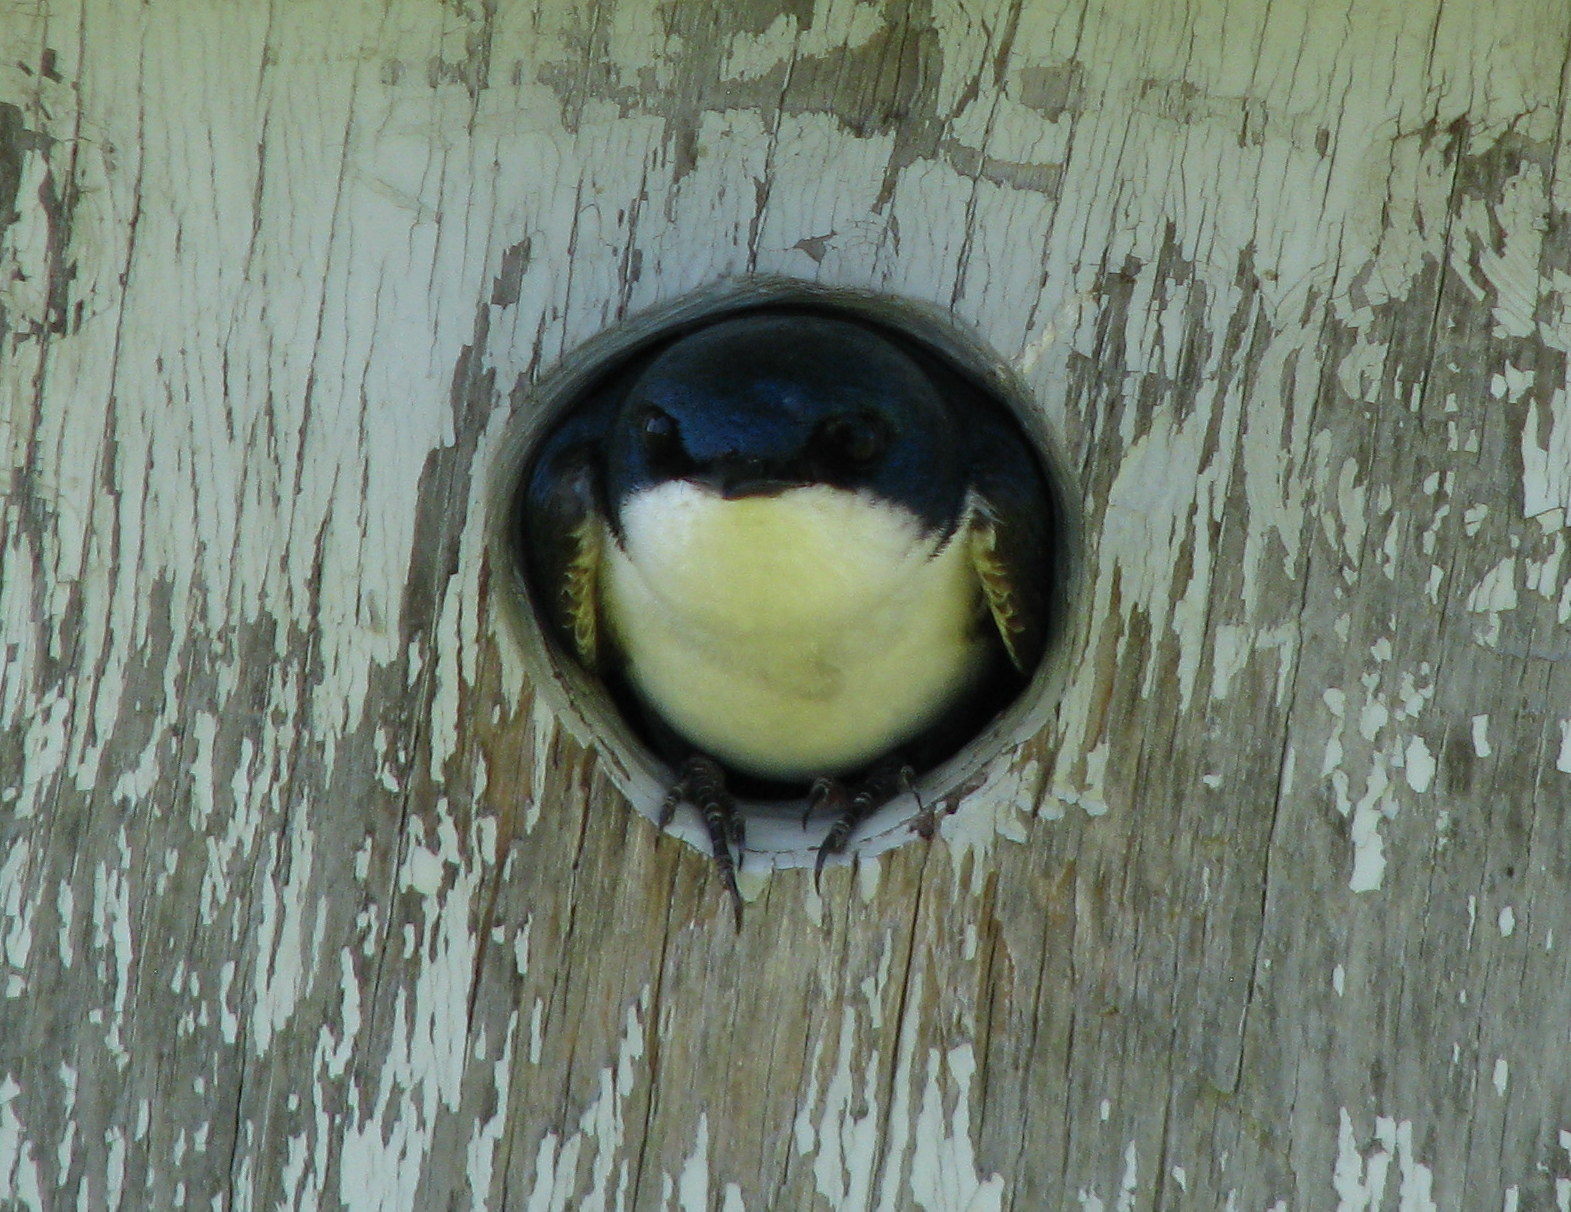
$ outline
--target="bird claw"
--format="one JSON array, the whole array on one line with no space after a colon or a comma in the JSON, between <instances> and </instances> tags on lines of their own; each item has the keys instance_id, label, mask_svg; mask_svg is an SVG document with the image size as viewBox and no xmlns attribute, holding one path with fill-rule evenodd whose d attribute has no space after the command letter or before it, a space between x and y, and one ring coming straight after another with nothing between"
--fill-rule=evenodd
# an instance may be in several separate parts
<instances>
[{"instance_id":1,"label":"bird claw","mask_svg":"<svg viewBox=\"0 0 1571 1212\"><path fill-rule=\"evenodd\" d=\"M668 789L657 817L657 826L663 830L667 828L674 817L676 809L686 798L686 779L681 779Z\"/></svg>"},{"instance_id":2,"label":"bird claw","mask_svg":"<svg viewBox=\"0 0 1571 1212\"><path fill-rule=\"evenodd\" d=\"M838 779L822 776L815 779L811 785L801 818L802 827L805 829L811 816L822 808L828 808L838 813L843 812L847 802L847 790L844 784Z\"/></svg>"},{"instance_id":3,"label":"bird claw","mask_svg":"<svg viewBox=\"0 0 1571 1212\"><path fill-rule=\"evenodd\" d=\"M720 880L731 900L737 930L742 927L743 903L736 877L744 860L746 836L745 822L725 784L725 774L717 762L700 754L687 759L663 801L656 821L665 829L682 803L693 805L704 821ZM852 785L831 777L816 778L810 787L802 819L804 829L813 813L826 808L837 815L817 849L814 866L814 890L819 890L822 872L830 857L845 852L858 825L883 806L903 794L916 795L914 770L911 766L894 760L875 767ZM926 811L918 797L918 810Z\"/></svg>"},{"instance_id":4,"label":"bird claw","mask_svg":"<svg viewBox=\"0 0 1571 1212\"><path fill-rule=\"evenodd\" d=\"M721 881L731 900L736 928L740 930L742 923L743 903L736 878L745 854L745 824L725 783L724 773L714 760L696 754L684 763L677 781L670 788L662 804L658 819L661 829L668 825L678 805L685 802L696 808L704 821Z\"/></svg>"},{"instance_id":5,"label":"bird claw","mask_svg":"<svg viewBox=\"0 0 1571 1212\"><path fill-rule=\"evenodd\" d=\"M820 806L830 805L838 809L838 815L817 850L814 868L815 892L819 888L822 871L830 855L844 853L856 828L878 809L905 793L916 795L914 769L908 764L896 761L876 766L851 788L836 779L822 778L815 780L810 793L804 820Z\"/></svg>"}]
</instances>

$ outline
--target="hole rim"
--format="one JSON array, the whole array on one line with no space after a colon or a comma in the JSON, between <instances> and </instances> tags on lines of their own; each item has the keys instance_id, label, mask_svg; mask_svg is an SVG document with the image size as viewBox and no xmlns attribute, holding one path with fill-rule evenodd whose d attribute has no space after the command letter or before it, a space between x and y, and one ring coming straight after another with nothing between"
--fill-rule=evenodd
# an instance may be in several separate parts
<instances>
[{"instance_id":1,"label":"hole rim","mask_svg":"<svg viewBox=\"0 0 1571 1212\"><path fill-rule=\"evenodd\" d=\"M540 444L599 380L646 349L725 319L762 308L799 306L870 322L903 336L937 356L1010 412L1039 460L1052 513L1053 552L1047 633L1042 656L1024 688L954 753L916 776L917 799L900 795L859 824L844 852L830 857L829 864L844 864L920 840L949 817L982 810L987 791L1015 768L1022 746L1044 735L1067 685L1069 640L1080 613L1075 609L1082 547L1081 522L1064 461L1039 399L1016 369L952 315L919 299L775 276L718 282L618 321L569 350L529 384L521 377L513 391L514 406L491 471L486 546L494 583L500 580L505 629L517 645L530 691L578 743L593 752L605 775L636 813L655 824L675 773L640 737L604 685L557 645L535 605L516 535L518 499ZM772 869L814 868L826 821L816 817L802 828L802 799L766 800L737 797L747 825L746 872L766 861ZM678 812L664 829L709 857L709 837L694 813Z\"/></svg>"}]
</instances>

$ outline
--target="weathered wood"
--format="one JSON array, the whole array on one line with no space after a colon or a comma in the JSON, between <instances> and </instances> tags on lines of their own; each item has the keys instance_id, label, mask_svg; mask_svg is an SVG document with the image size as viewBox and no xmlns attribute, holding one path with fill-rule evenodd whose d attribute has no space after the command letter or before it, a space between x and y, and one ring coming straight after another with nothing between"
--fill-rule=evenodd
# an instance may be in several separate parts
<instances>
[{"instance_id":1,"label":"weathered wood","mask_svg":"<svg viewBox=\"0 0 1571 1212\"><path fill-rule=\"evenodd\" d=\"M1564 169L1571 17L1563 2L1198 5L819 4L259 5L38 0L0 15L0 379L10 471L0 523L0 1203L6 1207L1566 1209L1571 1206L1571 678L1570 199ZM944 821L940 835L825 874L754 868L740 936L701 853L654 830L528 681L486 534L492 472L534 384L567 352L623 317L746 272L878 290L945 307L1020 370L1069 468L1085 531L1076 611L1051 718Z\"/></svg>"}]
</instances>

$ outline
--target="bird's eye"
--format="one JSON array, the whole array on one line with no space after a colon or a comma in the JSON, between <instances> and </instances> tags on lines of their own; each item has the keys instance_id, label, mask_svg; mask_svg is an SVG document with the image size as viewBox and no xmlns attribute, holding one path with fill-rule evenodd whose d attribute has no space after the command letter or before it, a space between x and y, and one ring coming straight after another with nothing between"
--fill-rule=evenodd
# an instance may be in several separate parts
<instances>
[{"instance_id":1,"label":"bird's eye","mask_svg":"<svg viewBox=\"0 0 1571 1212\"><path fill-rule=\"evenodd\" d=\"M865 467L876 461L886 450L890 437L887 424L875 414L867 412L832 416L819 425L818 436L822 448L845 463L858 468Z\"/></svg>"},{"instance_id":2,"label":"bird's eye","mask_svg":"<svg viewBox=\"0 0 1571 1212\"><path fill-rule=\"evenodd\" d=\"M637 422L639 432L646 447L652 453L662 453L670 451L676 444L679 436L677 423L673 417L661 409L651 406L643 411Z\"/></svg>"},{"instance_id":3,"label":"bird's eye","mask_svg":"<svg viewBox=\"0 0 1571 1212\"><path fill-rule=\"evenodd\" d=\"M661 477L679 477L691 470L692 462L684 445L682 432L678 421L668 412L652 404L645 404L632 415L630 429L633 442L641 446L648 468Z\"/></svg>"}]
</instances>

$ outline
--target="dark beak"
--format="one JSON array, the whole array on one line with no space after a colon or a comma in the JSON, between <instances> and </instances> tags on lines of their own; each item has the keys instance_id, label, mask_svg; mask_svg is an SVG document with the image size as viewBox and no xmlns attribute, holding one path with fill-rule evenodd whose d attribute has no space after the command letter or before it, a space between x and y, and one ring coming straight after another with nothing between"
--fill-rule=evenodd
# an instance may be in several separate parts
<instances>
[{"instance_id":1,"label":"dark beak","mask_svg":"<svg viewBox=\"0 0 1571 1212\"><path fill-rule=\"evenodd\" d=\"M781 469L770 461L753 457L736 457L717 460L708 467L702 468L687 478L715 490L727 500L755 496L773 496L804 484L801 478L782 475Z\"/></svg>"},{"instance_id":2,"label":"dark beak","mask_svg":"<svg viewBox=\"0 0 1571 1212\"><path fill-rule=\"evenodd\" d=\"M797 481L775 478L757 477L739 479L728 482L721 486L722 495L727 499L734 499L752 496L773 496L800 485Z\"/></svg>"}]
</instances>

